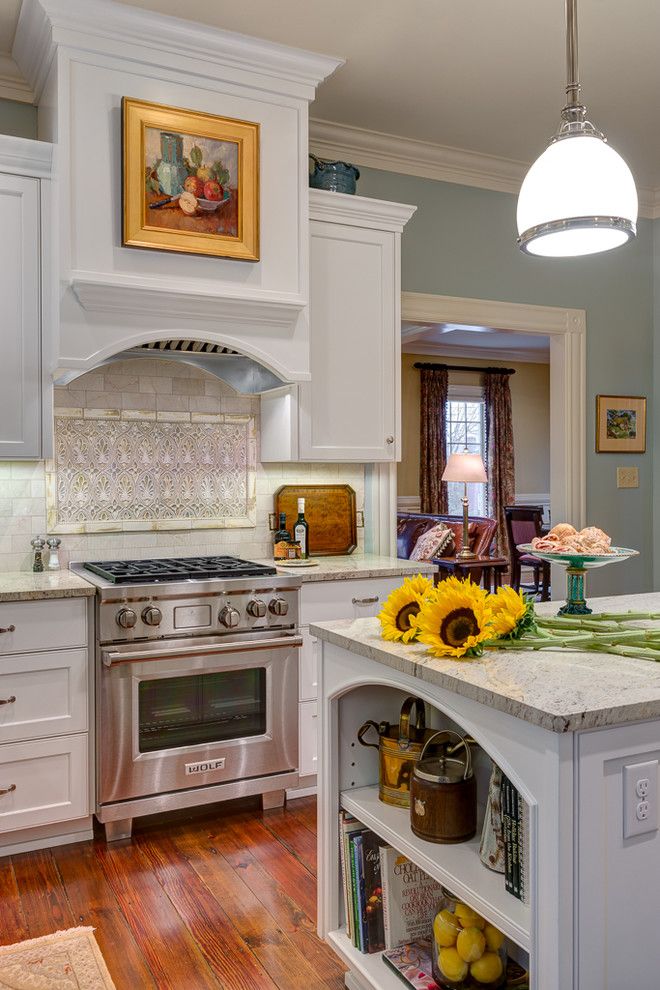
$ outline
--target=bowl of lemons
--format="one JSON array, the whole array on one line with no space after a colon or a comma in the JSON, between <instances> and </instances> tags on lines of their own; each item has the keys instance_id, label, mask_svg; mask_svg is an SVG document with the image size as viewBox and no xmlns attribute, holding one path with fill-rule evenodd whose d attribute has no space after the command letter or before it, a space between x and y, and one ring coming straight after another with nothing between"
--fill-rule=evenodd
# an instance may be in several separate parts
<instances>
[{"instance_id":1,"label":"bowl of lemons","mask_svg":"<svg viewBox=\"0 0 660 990\"><path fill-rule=\"evenodd\" d=\"M469 906L446 895L440 910L434 919L433 928L434 951L432 955L433 975L439 986L445 990L495 990L506 984L507 955L504 935Z\"/></svg>"}]
</instances>

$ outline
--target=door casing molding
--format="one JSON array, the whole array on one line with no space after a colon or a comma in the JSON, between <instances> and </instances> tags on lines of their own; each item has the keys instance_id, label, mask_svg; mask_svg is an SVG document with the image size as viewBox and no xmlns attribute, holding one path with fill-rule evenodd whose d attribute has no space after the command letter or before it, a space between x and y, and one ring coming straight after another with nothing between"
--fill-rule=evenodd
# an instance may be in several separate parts
<instances>
[{"instance_id":1,"label":"door casing molding","mask_svg":"<svg viewBox=\"0 0 660 990\"><path fill-rule=\"evenodd\" d=\"M550 340L550 478L551 512L553 521L569 520L579 529L586 524L586 310L411 292L402 292L401 319L407 322L430 323L456 323L479 326L488 326L507 331L547 336ZM392 499L392 477L397 465L383 465L370 475L380 492L376 500L391 513L389 527L384 525L383 512L379 513L378 534L374 534L373 552L396 555L396 498Z\"/></svg>"}]
</instances>

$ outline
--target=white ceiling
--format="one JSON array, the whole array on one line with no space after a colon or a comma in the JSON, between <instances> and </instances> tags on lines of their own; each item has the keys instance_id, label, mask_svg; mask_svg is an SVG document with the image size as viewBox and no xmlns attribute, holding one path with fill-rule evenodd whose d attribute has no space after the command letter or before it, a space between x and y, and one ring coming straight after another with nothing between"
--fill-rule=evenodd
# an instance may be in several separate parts
<instances>
[{"instance_id":1,"label":"white ceiling","mask_svg":"<svg viewBox=\"0 0 660 990\"><path fill-rule=\"evenodd\" d=\"M321 87L311 114L316 118L521 162L530 162L540 153L556 126L563 100L564 52L563 0L312 0L186 0L132 0L133 5L284 43L346 58L348 63ZM660 59L656 56L660 34L660 3L656 0L579 0L581 75L590 116L628 160L641 187L660 188L660 129L657 118L657 94L660 88ZM10 51L20 0L0 0L0 51Z\"/></svg>"},{"instance_id":2,"label":"white ceiling","mask_svg":"<svg viewBox=\"0 0 660 990\"><path fill-rule=\"evenodd\" d=\"M550 363L550 342L547 336L499 330L495 328L442 323L434 324L402 321L402 349L404 353L440 356L450 358L480 358L538 363Z\"/></svg>"}]
</instances>

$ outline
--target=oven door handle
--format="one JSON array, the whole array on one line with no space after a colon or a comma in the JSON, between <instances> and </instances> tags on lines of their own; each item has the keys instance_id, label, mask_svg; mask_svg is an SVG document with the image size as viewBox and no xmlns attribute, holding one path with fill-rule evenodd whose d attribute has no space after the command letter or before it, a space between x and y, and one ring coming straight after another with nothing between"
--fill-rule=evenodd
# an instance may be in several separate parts
<instances>
[{"instance_id":1,"label":"oven door handle","mask_svg":"<svg viewBox=\"0 0 660 990\"><path fill-rule=\"evenodd\" d=\"M240 653L270 649L287 649L301 647L303 643L302 636L293 636L238 643L219 644L211 647L204 647L200 645L194 645L173 649L168 656L167 651L167 645L163 643L163 649L125 653L114 651L102 650L102 661L104 666L109 668L117 664L169 660L187 656L210 656L219 654Z\"/></svg>"}]
</instances>

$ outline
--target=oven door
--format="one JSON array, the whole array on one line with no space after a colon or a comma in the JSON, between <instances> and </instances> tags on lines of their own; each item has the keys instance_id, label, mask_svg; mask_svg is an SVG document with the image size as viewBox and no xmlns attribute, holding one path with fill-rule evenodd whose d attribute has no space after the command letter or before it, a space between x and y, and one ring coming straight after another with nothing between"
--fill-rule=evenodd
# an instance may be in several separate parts
<instances>
[{"instance_id":1,"label":"oven door","mask_svg":"<svg viewBox=\"0 0 660 990\"><path fill-rule=\"evenodd\" d=\"M298 636L269 637L238 641L224 637L137 644L101 649L98 691L97 758L99 805L296 770L298 766L298 654L302 641Z\"/></svg>"}]
</instances>

